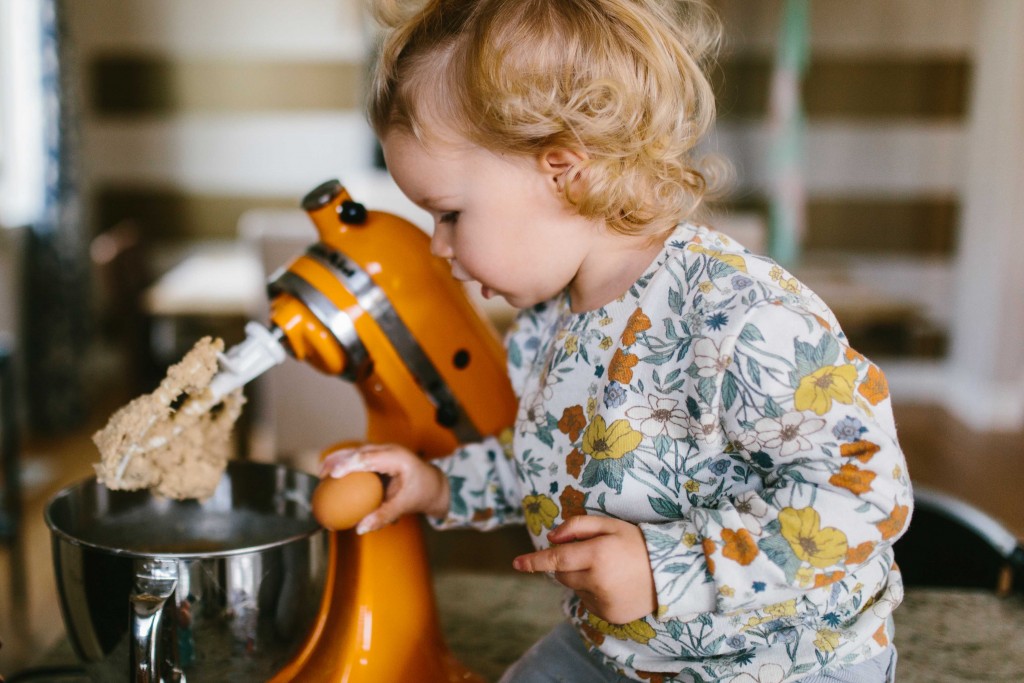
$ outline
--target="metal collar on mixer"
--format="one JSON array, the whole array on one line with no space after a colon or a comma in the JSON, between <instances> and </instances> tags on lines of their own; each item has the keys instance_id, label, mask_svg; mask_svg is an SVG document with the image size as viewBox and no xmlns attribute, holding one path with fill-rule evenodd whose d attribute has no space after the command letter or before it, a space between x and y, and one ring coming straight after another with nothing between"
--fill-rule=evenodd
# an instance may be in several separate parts
<instances>
[{"instance_id":1,"label":"metal collar on mixer","mask_svg":"<svg viewBox=\"0 0 1024 683\"><path fill-rule=\"evenodd\" d=\"M442 376L398 314L387 295L360 265L339 251L321 242L311 245L305 254L332 274L355 298L361 309L371 317L387 338L417 383L421 387L435 408L438 423L452 430L460 442L476 441L481 436ZM285 271L270 283L271 294L286 292L302 301L318 320L332 333L348 355L349 361L342 376L351 381L362 379L371 369L370 358L349 316L303 278L291 271Z\"/></svg>"}]
</instances>

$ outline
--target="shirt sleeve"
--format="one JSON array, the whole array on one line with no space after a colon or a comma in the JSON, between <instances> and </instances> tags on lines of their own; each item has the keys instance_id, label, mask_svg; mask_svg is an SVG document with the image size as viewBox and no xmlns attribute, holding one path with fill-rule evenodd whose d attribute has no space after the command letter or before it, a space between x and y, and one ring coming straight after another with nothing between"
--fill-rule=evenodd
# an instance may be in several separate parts
<instances>
[{"instance_id":1,"label":"shirt sleeve","mask_svg":"<svg viewBox=\"0 0 1024 683\"><path fill-rule=\"evenodd\" d=\"M507 429L500 436L487 438L478 443L464 445L449 456L432 461L448 478L450 490L450 503L448 513L443 519L427 518L430 524L439 529L462 528L474 528L485 531L505 525L523 523L524 517L521 502L519 481L511 451L511 429Z\"/></svg>"},{"instance_id":2,"label":"shirt sleeve","mask_svg":"<svg viewBox=\"0 0 1024 683\"><path fill-rule=\"evenodd\" d=\"M879 368L848 346L844 335L826 319L796 305L775 300L749 310L744 323L729 336L696 340L692 374L697 390L688 394L687 403L695 423L707 426L703 434L728 456L733 476L760 483L742 495L719 497L711 507L695 498L683 519L643 525L657 590L659 619L690 618L699 613L758 609L829 587L854 573L884 578L891 564L891 545L904 531L912 509L912 495L904 458L896 437L887 383Z\"/></svg>"}]
</instances>

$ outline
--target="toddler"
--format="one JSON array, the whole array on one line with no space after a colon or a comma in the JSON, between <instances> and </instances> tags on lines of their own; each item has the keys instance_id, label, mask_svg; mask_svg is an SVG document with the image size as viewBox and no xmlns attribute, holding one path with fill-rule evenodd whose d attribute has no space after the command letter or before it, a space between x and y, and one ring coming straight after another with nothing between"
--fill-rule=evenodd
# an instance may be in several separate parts
<instances>
[{"instance_id":1,"label":"toddler","mask_svg":"<svg viewBox=\"0 0 1024 683\"><path fill-rule=\"evenodd\" d=\"M431 0L425 3L381 3L379 13L388 26L371 91L370 114L390 172L404 194L434 217L432 251L450 261L454 278L479 282L484 296L501 296L521 310L506 339L509 374L520 405L515 423L501 436L462 446L450 456L428 463L398 446L376 445L333 453L324 461L323 477L367 469L390 477L383 505L360 522L359 533L370 532L407 513L422 512L439 528L525 523L537 551L514 559L516 570L549 572L567 588L566 623L541 640L508 671L502 681L886 681L894 678L893 611L903 596L892 548L912 512L911 488L896 437L886 379L877 367L851 347L826 304L783 269L712 229L688 222L712 184L693 150L713 122L715 100L703 70L713 56L719 29L705 6L654 0Z\"/></svg>"}]
</instances>

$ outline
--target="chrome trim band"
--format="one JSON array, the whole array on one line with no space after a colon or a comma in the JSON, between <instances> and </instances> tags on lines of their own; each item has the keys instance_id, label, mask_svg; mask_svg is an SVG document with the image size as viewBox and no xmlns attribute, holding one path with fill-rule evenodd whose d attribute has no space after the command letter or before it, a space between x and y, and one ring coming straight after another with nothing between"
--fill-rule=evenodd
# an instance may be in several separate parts
<instances>
[{"instance_id":1,"label":"chrome trim band","mask_svg":"<svg viewBox=\"0 0 1024 683\"><path fill-rule=\"evenodd\" d=\"M321 242L311 245L305 254L319 263L336 277L355 297L361 308L372 317L388 339L416 382L423 390L435 408L439 424L450 429L462 443L480 440L481 436L443 378L408 328L400 318L386 294L357 263L339 251Z\"/></svg>"},{"instance_id":2,"label":"chrome trim band","mask_svg":"<svg viewBox=\"0 0 1024 683\"><path fill-rule=\"evenodd\" d=\"M366 376L370 368L369 356L349 316L338 308L324 295L300 276L289 270L285 270L267 285L271 298L282 292L290 294L303 303L324 327L329 330L346 353L347 360L344 370L339 374L342 378L354 382Z\"/></svg>"}]
</instances>

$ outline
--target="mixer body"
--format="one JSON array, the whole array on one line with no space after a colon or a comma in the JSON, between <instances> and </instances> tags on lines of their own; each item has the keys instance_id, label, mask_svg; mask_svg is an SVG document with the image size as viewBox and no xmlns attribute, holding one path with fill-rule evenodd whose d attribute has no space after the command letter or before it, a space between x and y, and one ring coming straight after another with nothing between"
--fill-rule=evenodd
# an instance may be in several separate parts
<instances>
[{"instance_id":1,"label":"mixer body","mask_svg":"<svg viewBox=\"0 0 1024 683\"><path fill-rule=\"evenodd\" d=\"M427 459L449 454L459 443L494 434L513 423L516 405L506 372L504 351L493 328L478 313L444 261L429 254L429 237L410 223L391 214L364 210L337 181L328 181L308 194L303 203L319 233L319 241L270 279L271 327L290 354L322 371L355 382L364 401L368 420L366 442L400 444ZM382 530L359 536L351 531L331 533L328 579L317 622L299 655L275 675L274 681L331 681L356 683L481 681L451 657L440 633L427 555L419 521L410 515ZM345 406L324 406L323 410L344 410Z\"/></svg>"}]
</instances>

